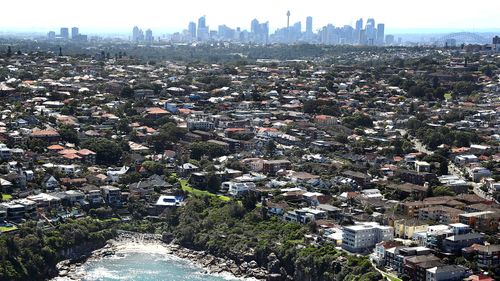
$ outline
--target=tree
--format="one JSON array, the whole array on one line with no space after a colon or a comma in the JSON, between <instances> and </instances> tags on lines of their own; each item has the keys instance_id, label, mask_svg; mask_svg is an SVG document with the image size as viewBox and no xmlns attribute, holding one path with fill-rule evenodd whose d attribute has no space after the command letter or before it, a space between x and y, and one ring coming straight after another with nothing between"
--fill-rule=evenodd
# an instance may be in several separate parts
<instances>
[{"instance_id":1,"label":"tree","mask_svg":"<svg viewBox=\"0 0 500 281\"><path fill-rule=\"evenodd\" d=\"M473 93L473 92L476 88L475 84L472 82L465 81L462 81L455 83L453 86L454 91L459 94L465 95L469 95Z\"/></svg>"},{"instance_id":2,"label":"tree","mask_svg":"<svg viewBox=\"0 0 500 281\"><path fill-rule=\"evenodd\" d=\"M213 193L217 193L220 190L221 182L219 178L215 173L212 172L207 175L207 190Z\"/></svg>"},{"instance_id":3,"label":"tree","mask_svg":"<svg viewBox=\"0 0 500 281\"><path fill-rule=\"evenodd\" d=\"M244 195L242 199L242 203L244 207L247 211L251 211L255 209L258 199L256 194L254 193L256 192L249 191Z\"/></svg>"},{"instance_id":4,"label":"tree","mask_svg":"<svg viewBox=\"0 0 500 281\"><path fill-rule=\"evenodd\" d=\"M7 51L7 55L6 53L7 57L10 57L12 55L12 51L11 46L8 46Z\"/></svg>"},{"instance_id":5,"label":"tree","mask_svg":"<svg viewBox=\"0 0 500 281\"><path fill-rule=\"evenodd\" d=\"M159 175L163 175L165 170L163 165L160 163L152 161L145 161L142 163L142 167L144 167L149 173Z\"/></svg>"},{"instance_id":6,"label":"tree","mask_svg":"<svg viewBox=\"0 0 500 281\"><path fill-rule=\"evenodd\" d=\"M410 88L408 92L409 96L414 97L424 97L425 95L425 89L423 87L416 85Z\"/></svg>"},{"instance_id":7,"label":"tree","mask_svg":"<svg viewBox=\"0 0 500 281\"><path fill-rule=\"evenodd\" d=\"M119 144L112 140L107 139L103 138L97 138L95 139L91 139L82 143L82 147L92 150L96 153L96 163L102 165L119 165L122 155L122 149Z\"/></svg>"},{"instance_id":8,"label":"tree","mask_svg":"<svg viewBox=\"0 0 500 281\"><path fill-rule=\"evenodd\" d=\"M191 145L191 151L190 156L192 159L199 160L204 156L206 156L211 159L225 155L227 152L226 148L221 145L213 143L207 142L196 142L192 144Z\"/></svg>"},{"instance_id":9,"label":"tree","mask_svg":"<svg viewBox=\"0 0 500 281\"><path fill-rule=\"evenodd\" d=\"M132 98L134 95L134 91L131 87L127 86L123 88L120 93L120 96L124 98Z\"/></svg>"},{"instance_id":10,"label":"tree","mask_svg":"<svg viewBox=\"0 0 500 281\"><path fill-rule=\"evenodd\" d=\"M359 127L373 127L373 122L371 118L367 115L360 113L355 113L354 115L347 117L343 118L343 123L349 128L353 129Z\"/></svg>"},{"instance_id":11,"label":"tree","mask_svg":"<svg viewBox=\"0 0 500 281\"><path fill-rule=\"evenodd\" d=\"M61 137L64 141L78 145L80 142L77 131L73 128L68 126L61 126L58 131Z\"/></svg>"}]
</instances>

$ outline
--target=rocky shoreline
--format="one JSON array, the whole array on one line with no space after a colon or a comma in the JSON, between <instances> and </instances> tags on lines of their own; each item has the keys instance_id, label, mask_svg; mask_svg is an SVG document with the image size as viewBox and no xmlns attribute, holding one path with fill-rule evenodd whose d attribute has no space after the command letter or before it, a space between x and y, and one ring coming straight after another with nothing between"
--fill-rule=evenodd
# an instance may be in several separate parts
<instances>
[{"instance_id":1,"label":"rocky shoreline","mask_svg":"<svg viewBox=\"0 0 500 281\"><path fill-rule=\"evenodd\" d=\"M276 278L275 274L270 274L266 268L259 267L256 261L244 262L238 264L233 260L216 257L203 251L196 251L185 248L173 243L167 243L163 242L160 235L123 232L114 239L109 240L105 246L100 249L93 251L87 256L83 256L78 259L70 260L64 260L57 264L58 276L51 280L82 280L85 274L79 270L85 262L94 261L117 254L119 254L119 247L127 243L146 244L157 244L165 248L165 254L173 255L179 258L187 260L202 268L204 274L229 274L237 278L248 279L252 278L255 280L281 280L281 278Z\"/></svg>"}]
</instances>

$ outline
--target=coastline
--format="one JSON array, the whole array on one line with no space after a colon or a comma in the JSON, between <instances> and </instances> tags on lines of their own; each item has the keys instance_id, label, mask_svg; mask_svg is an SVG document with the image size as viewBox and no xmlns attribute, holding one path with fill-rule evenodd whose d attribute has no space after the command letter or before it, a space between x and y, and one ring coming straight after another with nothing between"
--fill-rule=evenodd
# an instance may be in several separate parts
<instances>
[{"instance_id":1,"label":"coastline","mask_svg":"<svg viewBox=\"0 0 500 281\"><path fill-rule=\"evenodd\" d=\"M217 275L234 279L254 281L263 280L269 280L269 272L264 268L258 267L256 261L246 262L238 264L233 260L216 257L203 251L194 251L173 243L167 243L161 240L160 235L128 232L122 232L115 238L107 241L105 246L89 253L89 255L76 260L63 260L57 264L58 275L50 280L57 281L82 280L85 276L83 269L84 264L88 262L97 261L107 257L123 255L127 253L134 253L145 252L155 254L169 255L188 262L200 268L200 273L211 275Z\"/></svg>"}]
</instances>

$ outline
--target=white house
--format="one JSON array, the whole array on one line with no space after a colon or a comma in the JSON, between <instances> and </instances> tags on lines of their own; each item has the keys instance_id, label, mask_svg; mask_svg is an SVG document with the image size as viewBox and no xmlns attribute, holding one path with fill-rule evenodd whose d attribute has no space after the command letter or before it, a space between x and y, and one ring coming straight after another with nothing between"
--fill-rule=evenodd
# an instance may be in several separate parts
<instances>
[{"instance_id":1,"label":"white house","mask_svg":"<svg viewBox=\"0 0 500 281\"><path fill-rule=\"evenodd\" d=\"M220 189L227 190L229 194L235 197L240 196L241 196L250 190L254 189L256 187L255 183L251 182L233 182L231 181L227 182L223 182Z\"/></svg>"},{"instance_id":2,"label":"white house","mask_svg":"<svg viewBox=\"0 0 500 281\"><path fill-rule=\"evenodd\" d=\"M475 163L479 161L477 157L475 155L471 154L467 155L459 155L455 157L454 162L459 165L463 165L471 163Z\"/></svg>"}]
</instances>

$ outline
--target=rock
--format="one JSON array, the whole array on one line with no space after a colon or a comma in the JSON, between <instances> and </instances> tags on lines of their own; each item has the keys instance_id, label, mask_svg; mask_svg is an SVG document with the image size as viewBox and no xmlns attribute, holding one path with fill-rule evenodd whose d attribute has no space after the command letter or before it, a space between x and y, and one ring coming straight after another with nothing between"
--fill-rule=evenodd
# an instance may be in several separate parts
<instances>
[{"instance_id":1,"label":"rock","mask_svg":"<svg viewBox=\"0 0 500 281\"><path fill-rule=\"evenodd\" d=\"M269 262L268 262L267 266L267 270L271 273L279 273L280 271L281 263L280 265L280 260L276 259Z\"/></svg>"},{"instance_id":2,"label":"rock","mask_svg":"<svg viewBox=\"0 0 500 281\"><path fill-rule=\"evenodd\" d=\"M261 279L266 279L267 274L266 273L265 271L259 268L257 268L252 270L251 274L254 278Z\"/></svg>"},{"instance_id":3,"label":"rock","mask_svg":"<svg viewBox=\"0 0 500 281\"><path fill-rule=\"evenodd\" d=\"M283 281L284 279L281 274L277 273L270 273L272 274L268 274L266 278L266 281Z\"/></svg>"},{"instance_id":4,"label":"rock","mask_svg":"<svg viewBox=\"0 0 500 281\"><path fill-rule=\"evenodd\" d=\"M258 265L256 261L254 260L253 260L248 263L248 267L252 268L256 268Z\"/></svg>"},{"instance_id":5,"label":"rock","mask_svg":"<svg viewBox=\"0 0 500 281\"><path fill-rule=\"evenodd\" d=\"M269 261L273 261L277 259L277 257L275 253L272 253L268 255L267 260Z\"/></svg>"},{"instance_id":6,"label":"rock","mask_svg":"<svg viewBox=\"0 0 500 281\"><path fill-rule=\"evenodd\" d=\"M239 268L234 264L229 267L229 271L234 275L237 276L241 275L241 272Z\"/></svg>"}]
</instances>

